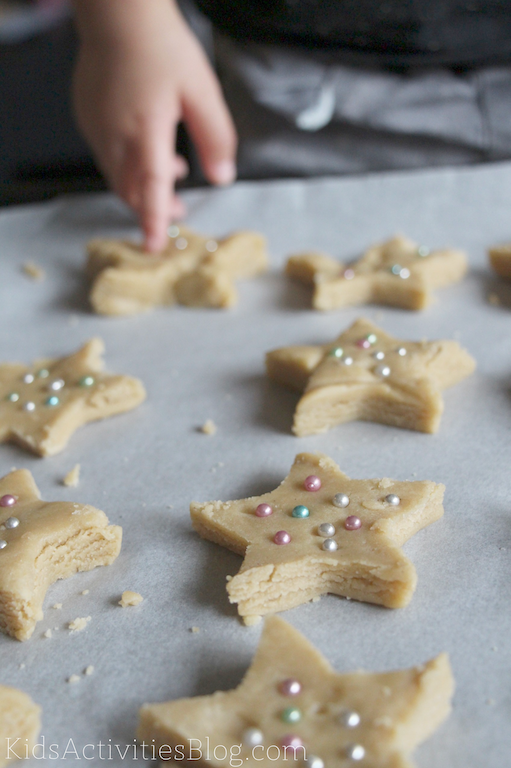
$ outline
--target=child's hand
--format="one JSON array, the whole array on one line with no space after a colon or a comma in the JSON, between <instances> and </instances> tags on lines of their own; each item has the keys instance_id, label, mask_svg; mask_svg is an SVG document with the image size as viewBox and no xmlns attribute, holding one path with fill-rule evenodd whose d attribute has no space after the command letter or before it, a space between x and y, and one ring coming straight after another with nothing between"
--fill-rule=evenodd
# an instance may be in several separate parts
<instances>
[{"instance_id":1,"label":"child's hand","mask_svg":"<svg viewBox=\"0 0 511 768\"><path fill-rule=\"evenodd\" d=\"M184 207L173 191L175 180L187 174L186 162L175 152L176 125L180 120L184 120L196 145L206 177L215 184L228 184L235 179L236 133L217 80L200 46L172 0L75 0L79 29L82 41L75 77L75 104L79 124L111 186L139 215L147 250L156 251L164 247L169 220L184 215Z\"/></svg>"}]
</instances>

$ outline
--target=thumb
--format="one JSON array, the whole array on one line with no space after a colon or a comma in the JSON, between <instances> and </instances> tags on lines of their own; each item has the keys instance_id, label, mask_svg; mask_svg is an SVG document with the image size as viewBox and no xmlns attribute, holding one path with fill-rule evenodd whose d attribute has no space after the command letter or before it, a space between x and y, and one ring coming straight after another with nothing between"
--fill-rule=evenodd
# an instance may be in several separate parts
<instances>
[{"instance_id":1,"label":"thumb","mask_svg":"<svg viewBox=\"0 0 511 768\"><path fill-rule=\"evenodd\" d=\"M203 170L208 180L214 184L225 185L232 183L236 177L236 163L237 137L235 127L217 80L208 65L203 77L197 77L192 87L184 94L182 103L183 117L198 152Z\"/></svg>"}]
</instances>

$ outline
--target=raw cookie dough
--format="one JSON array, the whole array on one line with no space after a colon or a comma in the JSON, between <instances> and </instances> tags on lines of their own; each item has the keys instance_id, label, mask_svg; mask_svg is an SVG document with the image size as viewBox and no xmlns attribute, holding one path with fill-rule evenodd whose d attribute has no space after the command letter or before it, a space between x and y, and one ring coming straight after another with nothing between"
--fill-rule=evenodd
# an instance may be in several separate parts
<instances>
[{"instance_id":1,"label":"raw cookie dough","mask_svg":"<svg viewBox=\"0 0 511 768\"><path fill-rule=\"evenodd\" d=\"M96 239L90 242L88 248L88 273L93 282L90 299L95 312L108 315L122 315L139 313L160 305L179 303L189 306L223 308L233 306L237 301L235 280L253 277L267 270L268 262L265 239L256 232L240 232L218 241L206 238L182 226L171 226L167 247L158 255L145 254L134 242Z\"/></svg>"},{"instance_id":2,"label":"raw cookie dough","mask_svg":"<svg viewBox=\"0 0 511 768\"><path fill-rule=\"evenodd\" d=\"M85 423L134 409L146 398L143 384L137 379L122 375L112 375L102 372L104 345L101 339L93 338L75 353L59 359L39 361L29 368L19 363L0 363L0 442L12 441L41 456L51 456L63 450L73 433Z\"/></svg>"},{"instance_id":3,"label":"raw cookie dough","mask_svg":"<svg viewBox=\"0 0 511 768\"><path fill-rule=\"evenodd\" d=\"M414 482L389 480L354 480L342 473L335 462L323 454L298 453L288 476L276 490L258 497L226 502L192 503L190 508L193 527L202 537L222 545L245 557L239 573L226 583L230 602L237 603L240 616L253 617L288 609L326 593L331 593L394 608L407 606L413 594L417 579L414 565L402 554L401 547L411 536L443 515L442 501L445 488L430 481ZM318 490L306 490L313 478Z\"/></svg>"},{"instance_id":4,"label":"raw cookie dough","mask_svg":"<svg viewBox=\"0 0 511 768\"><path fill-rule=\"evenodd\" d=\"M91 506L68 502L43 502L29 470L15 470L0 480L0 538L0 630L20 640L28 639L43 616L42 606L48 587L57 580L67 578L80 571L88 571L98 566L111 564L117 557L121 548L122 528L109 524L105 513Z\"/></svg>"},{"instance_id":5,"label":"raw cookie dough","mask_svg":"<svg viewBox=\"0 0 511 768\"><path fill-rule=\"evenodd\" d=\"M312 252L290 256L286 266L286 272L291 277L313 286L313 308L320 310L332 310L340 307L371 302L415 310L423 309L433 301L432 290L460 280L467 272L467 260L463 251L451 249L431 250L400 235L387 241L369 248L359 260L349 264L344 264L324 254Z\"/></svg>"},{"instance_id":6,"label":"raw cookie dough","mask_svg":"<svg viewBox=\"0 0 511 768\"><path fill-rule=\"evenodd\" d=\"M271 379L304 393L296 406L292 431L298 436L322 433L341 423L354 420L366 420L431 433L438 430L443 407L442 390L457 383L472 373L476 363L456 341L405 342L389 335L368 320L359 319L332 343L318 346L291 346L270 351L266 357L267 373Z\"/></svg>"},{"instance_id":7,"label":"raw cookie dough","mask_svg":"<svg viewBox=\"0 0 511 768\"><path fill-rule=\"evenodd\" d=\"M489 256L490 264L498 275L505 278L511 279L511 244L504 244L502 245L493 247L489 249Z\"/></svg>"},{"instance_id":8,"label":"raw cookie dough","mask_svg":"<svg viewBox=\"0 0 511 768\"><path fill-rule=\"evenodd\" d=\"M0 768L2 768L18 758L23 760L28 749L29 757L36 742L41 727L40 718L41 709L32 700L28 695L17 689L0 685Z\"/></svg>"},{"instance_id":9,"label":"raw cookie dough","mask_svg":"<svg viewBox=\"0 0 511 768\"><path fill-rule=\"evenodd\" d=\"M141 709L137 739L162 749L161 756L168 760L170 753L162 747L171 745L173 754L180 755L176 748L182 746L187 757L191 746L202 745L202 756L192 751L195 764L226 768L233 765L232 758L241 759L247 768L263 765L295 765L316 768L344 768L356 764L369 768L414 768L409 757L417 745L429 737L450 713L454 684L447 654L442 654L419 667L386 673L355 672L340 674L335 672L325 658L295 629L278 617L266 619L259 646L253 661L241 684L235 690L157 704L145 704Z\"/></svg>"}]
</instances>

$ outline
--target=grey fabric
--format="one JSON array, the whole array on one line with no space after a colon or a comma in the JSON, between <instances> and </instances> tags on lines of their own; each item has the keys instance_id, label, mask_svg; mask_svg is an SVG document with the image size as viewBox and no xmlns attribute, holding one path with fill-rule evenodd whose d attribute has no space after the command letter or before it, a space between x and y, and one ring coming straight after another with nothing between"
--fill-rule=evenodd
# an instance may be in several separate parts
<instances>
[{"instance_id":1,"label":"grey fabric","mask_svg":"<svg viewBox=\"0 0 511 768\"><path fill-rule=\"evenodd\" d=\"M216 59L224 90L240 135L239 170L241 177L294 176L364 172L368 171L470 163L511 157L511 66L489 67L458 73L446 68L429 69L415 68L400 73L376 67L366 68L347 66L336 61L334 57L271 44L241 43L218 34L216 38Z\"/></svg>"}]
</instances>

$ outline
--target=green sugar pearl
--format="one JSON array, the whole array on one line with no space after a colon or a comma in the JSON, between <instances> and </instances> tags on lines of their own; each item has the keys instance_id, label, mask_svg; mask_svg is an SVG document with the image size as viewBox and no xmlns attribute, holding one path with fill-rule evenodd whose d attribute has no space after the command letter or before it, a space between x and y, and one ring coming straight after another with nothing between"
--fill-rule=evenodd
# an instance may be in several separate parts
<instances>
[{"instance_id":1,"label":"green sugar pearl","mask_svg":"<svg viewBox=\"0 0 511 768\"><path fill-rule=\"evenodd\" d=\"M18 402L20 397L18 393L14 392L12 392L6 396L6 400L7 400L10 402Z\"/></svg>"},{"instance_id":2,"label":"green sugar pearl","mask_svg":"<svg viewBox=\"0 0 511 768\"><path fill-rule=\"evenodd\" d=\"M296 707L288 707L282 711L281 717L282 721L288 724L294 724L300 722L302 718L302 714L300 710Z\"/></svg>"},{"instance_id":3,"label":"green sugar pearl","mask_svg":"<svg viewBox=\"0 0 511 768\"><path fill-rule=\"evenodd\" d=\"M302 519L309 517L310 513L309 509L303 505L297 505L292 511L292 517Z\"/></svg>"},{"instance_id":4,"label":"green sugar pearl","mask_svg":"<svg viewBox=\"0 0 511 768\"><path fill-rule=\"evenodd\" d=\"M377 341L378 340L376 334L372 333L371 333L366 336L367 341L372 345L374 345Z\"/></svg>"},{"instance_id":5,"label":"green sugar pearl","mask_svg":"<svg viewBox=\"0 0 511 768\"><path fill-rule=\"evenodd\" d=\"M95 380L92 376L88 375L82 377L79 381L79 385L82 387L90 387L94 385L95 381Z\"/></svg>"},{"instance_id":6,"label":"green sugar pearl","mask_svg":"<svg viewBox=\"0 0 511 768\"><path fill-rule=\"evenodd\" d=\"M49 373L48 369L42 368L44 369L40 369L36 374L38 378L47 378L49 377Z\"/></svg>"},{"instance_id":7,"label":"green sugar pearl","mask_svg":"<svg viewBox=\"0 0 511 768\"><path fill-rule=\"evenodd\" d=\"M59 405L60 401L58 397L56 396L52 396L47 399L45 404L49 407L54 407Z\"/></svg>"},{"instance_id":8,"label":"green sugar pearl","mask_svg":"<svg viewBox=\"0 0 511 768\"><path fill-rule=\"evenodd\" d=\"M330 350L329 354L330 356L338 359L342 358L342 357L344 353L343 348L339 347L334 347L334 348Z\"/></svg>"}]
</instances>

